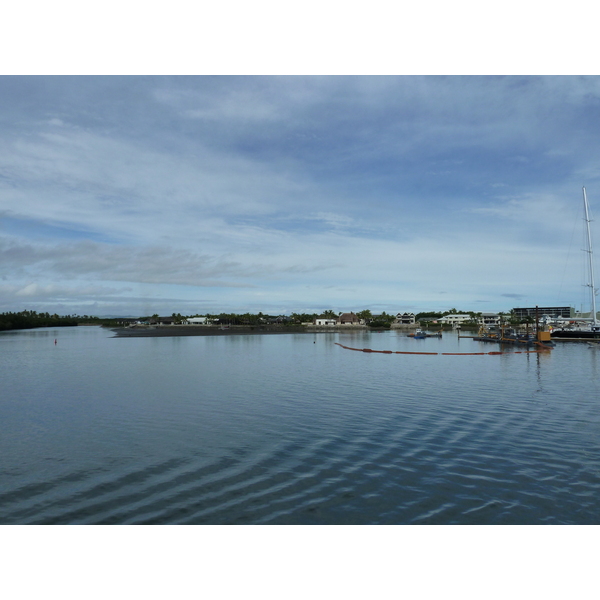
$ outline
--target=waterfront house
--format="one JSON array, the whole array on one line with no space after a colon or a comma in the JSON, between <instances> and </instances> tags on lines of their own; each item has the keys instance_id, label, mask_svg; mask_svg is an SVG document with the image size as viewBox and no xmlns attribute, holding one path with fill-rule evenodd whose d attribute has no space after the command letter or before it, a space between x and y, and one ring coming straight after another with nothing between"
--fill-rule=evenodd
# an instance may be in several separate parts
<instances>
[{"instance_id":1,"label":"waterfront house","mask_svg":"<svg viewBox=\"0 0 600 600\"><path fill-rule=\"evenodd\" d=\"M172 325L174 324L176 319L175 318L171 316L172 317L158 317L155 322L159 325Z\"/></svg>"},{"instance_id":2,"label":"waterfront house","mask_svg":"<svg viewBox=\"0 0 600 600\"><path fill-rule=\"evenodd\" d=\"M314 319L313 324L317 326L333 326L337 325L337 321L336 319L328 318L321 316L319 317Z\"/></svg>"},{"instance_id":3,"label":"waterfront house","mask_svg":"<svg viewBox=\"0 0 600 600\"><path fill-rule=\"evenodd\" d=\"M482 312L479 320L479 324L487 327L498 326L500 323L500 315L497 313Z\"/></svg>"},{"instance_id":4,"label":"waterfront house","mask_svg":"<svg viewBox=\"0 0 600 600\"><path fill-rule=\"evenodd\" d=\"M461 324L472 320L471 315L465 314L449 314L438 319L439 323L444 324L460 325Z\"/></svg>"},{"instance_id":5,"label":"waterfront house","mask_svg":"<svg viewBox=\"0 0 600 600\"><path fill-rule=\"evenodd\" d=\"M415 324L415 314L406 312L404 313L398 313L396 316L396 322L405 325Z\"/></svg>"},{"instance_id":6,"label":"waterfront house","mask_svg":"<svg viewBox=\"0 0 600 600\"><path fill-rule=\"evenodd\" d=\"M268 323L271 325L279 325L287 323L289 323L293 320L291 318L285 315L278 315L280 316L270 317L268 319Z\"/></svg>"},{"instance_id":7,"label":"waterfront house","mask_svg":"<svg viewBox=\"0 0 600 600\"><path fill-rule=\"evenodd\" d=\"M186 324L199 325L207 325L208 321L207 317L191 317L186 319Z\"/></svg>"},{"instance_id":8,"label":"waterfront house","mask_svg":"<svg viewBox=\"0 0 600 600\"><path fill-rule=\"evenodd\" d=\"M126 326L131 326L136 324L140 324L140 320L136 318L127 318L119 317L116 321L119 325Z\"/></svg>"},{"instance_id":9,"label":"waterfront house","mask_svg":"<svg viewBox=\"0 0 600 600\"><path fill-rule=\"evenodd\" d=\"M343 313L338 317L337 322L338 325L360 325L360 320L357 315L352 312L348 313Z\"/></svg>"}]
</instances>

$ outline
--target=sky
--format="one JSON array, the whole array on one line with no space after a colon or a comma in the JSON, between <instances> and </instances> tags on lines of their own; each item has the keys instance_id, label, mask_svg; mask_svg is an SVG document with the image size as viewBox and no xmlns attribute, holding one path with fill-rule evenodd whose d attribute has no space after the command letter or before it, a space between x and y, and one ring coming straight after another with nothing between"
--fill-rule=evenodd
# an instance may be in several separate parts
<instances>
[{"instance_id":1,"label":"sky","mask_svg":"<svg viewBox=\"0 0 600 600\"><path fill-rule=\"evenodd\" d=\"M424 75L90 76L2 75L0 87L0 312L26 310L64 314L129 316L239 312L281 313L334 311L413 312L440 310L506 311L518 306L572 306L585 309L589 293L583 285L582 186L586 186L592 214L600 202L600 78L596 76L446 76Z\"/></svg>"}]
</instances>

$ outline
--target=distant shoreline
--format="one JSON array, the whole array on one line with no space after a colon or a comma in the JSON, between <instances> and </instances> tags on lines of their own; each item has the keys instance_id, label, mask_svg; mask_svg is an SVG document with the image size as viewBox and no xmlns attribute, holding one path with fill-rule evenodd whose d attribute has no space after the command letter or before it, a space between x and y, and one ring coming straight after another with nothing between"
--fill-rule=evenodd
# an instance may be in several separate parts
<instances>
[{"instance_id":1,"label":"distant shoreline","mask_svg":"<svg viewBox=\"0 0 600 600\"><path fill-rule=\"evenodd\" d=\"M239 335L260 335L308 333L334 333L354 331L374 331L367 327L361 326L319 327L293 326L263 326L259 327L243 326L232 326L222 329L216 326L180 325L165 325L154 327L131 327L111 328L116 337L122 338L129 337L166 337L189 336L216 336Z\"/></svg>"}]
</instances>

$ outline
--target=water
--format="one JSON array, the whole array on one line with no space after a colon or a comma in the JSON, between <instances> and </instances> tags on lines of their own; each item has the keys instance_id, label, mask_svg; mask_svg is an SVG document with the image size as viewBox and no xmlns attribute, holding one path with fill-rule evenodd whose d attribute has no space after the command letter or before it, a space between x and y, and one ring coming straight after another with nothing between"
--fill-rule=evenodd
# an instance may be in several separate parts
<instances>
[{"instance_id":1,"label":"water","mask_svg":"<svg viewBox=\"0 0 600 600\"><path fill-rule=\"evenodd\" d=\"M112 338L112 332L94 327L3 332L0 336L0 524L153 524L600 524L600 436L599 391L600 351L583 344L562 344L549 353L466 356L370 354L345 350L334 344L397 351L461 352L494 351L497 347L448 334L442 339L414 340L399 332L267 335L214 337Z\"/></svg>"}]
</instances>

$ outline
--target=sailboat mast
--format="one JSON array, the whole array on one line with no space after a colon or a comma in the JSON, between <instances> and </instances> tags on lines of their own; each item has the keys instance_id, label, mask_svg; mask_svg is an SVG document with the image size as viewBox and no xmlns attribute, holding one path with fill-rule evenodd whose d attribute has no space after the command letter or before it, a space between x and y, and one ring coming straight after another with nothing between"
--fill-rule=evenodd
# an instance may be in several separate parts
<instances>
[{"instance_id":1,"label":"sailboat mast","mask_svg":"<svg viewBox=\"0 0 600 600\"><path fill-rule=\"evenodd\" d=\"M585 187L583 187L583 196L585 216L587 236L587 241L588 247L587 251L588 255L590 284L588 284L591 289L591 299L592 321L592 330L600 330L596 316L596 290L594 280L594 276L593 253L588 204Z\"/></svg>"}]
</instances>

